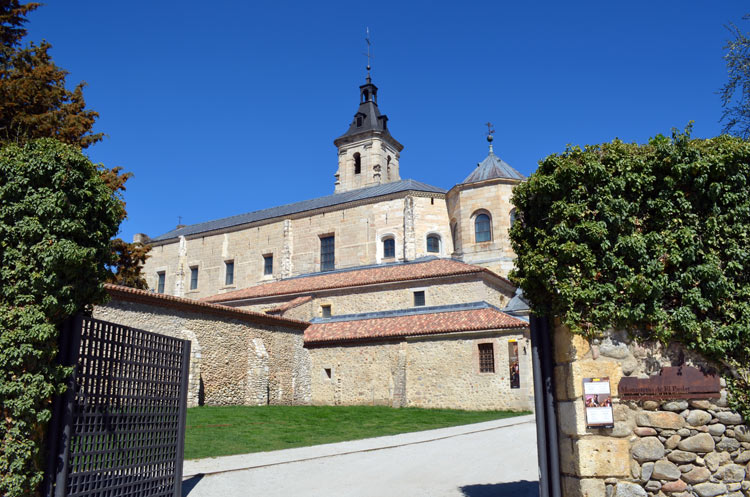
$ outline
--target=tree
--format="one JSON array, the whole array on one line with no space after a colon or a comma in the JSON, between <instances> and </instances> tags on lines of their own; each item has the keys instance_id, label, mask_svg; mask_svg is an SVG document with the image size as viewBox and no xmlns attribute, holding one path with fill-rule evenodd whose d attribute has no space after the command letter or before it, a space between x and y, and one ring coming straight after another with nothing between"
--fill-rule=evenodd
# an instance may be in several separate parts
<instances>
[{"instance_id":1,"label":"tree","mask_svg":"<svg viewBox=\"0 0 750 497\"><path fill-rule=\"evenodd\" d=\"M42 453L44 426L50 419L50 400L54 394L62 391L65 371L55 365L58 326L66 318L106 298L103 283L107 276L106 265L112 262L110 239L117 232L122 215L122 201L103 180L101 171L76 147L48 138L29 141L22 146L10 144L0 149L0 417L0 495L11 497L33 495L42 478Z\"/></svg>"},{"instance_id":2,"label":"tree","mask_svg":"<svg viewBox=\"0 0 750 497\"><path fill-rule=\"evenodd\" d=\"M731 24L727 27L734 37L723 47L728 51L724 57L727 67L729 79L719 92L724 110L721 120L726 123L722 132L731 133L746 139L750 138L750 37L744 33L735 24ZM750 15L745 15L743 19L750 19Z\"/></svg>"},{"instance_id":3,"label":"tree","mask_svg":"<svg viewBox=\"0 0 750 497\"><path fill-rule=\"evenodd\" d=\"M659 136L646 145L628 144L618 141L582 148L572 147L544 159L529 180L514 189L513 203L523 219L511 228L511 240L518 259L510 278L520 285L536 313L558 317L574 332L593 338L611 328L628 330L642 340L678 341L727 368L733 405L750 420L750 223L750 198L747 194L750 178L750 142L727 135L705 140L691 139L688 132L674 133L671 139Z\"/></svg>"},{"instance_id":4,"label":"tree","mask_svg":"<svg viewBox=\"0 0 750 497\"><path fill-rule=\"evenodd\" d=\"M0 147L13 143L21 145L36 138L49 137L84 149L103 139L103 133L92 133L98 113L86 108L83 92L86 82L81 82L71 91L65 87L67 72L53 62L49 52L51 45L45 41L39 44L31 43L24 47L21 43L27 32L24 26L27 22L26 16L41 5L37 3L20 4L18 0L0 0L0 38L2 45L0 52ZM141 265L147 256L147 247L129 244L118 238L112 241L112 254L117 257L111 267L110 281L138 288L146 288L146 283L140 272ZM125 190L125 183L132 173L123 173L120 167L101 170L104 179L114 193L119 194ZM127 217L124 208L121 216Z\"/></svg>"}]
</instances>

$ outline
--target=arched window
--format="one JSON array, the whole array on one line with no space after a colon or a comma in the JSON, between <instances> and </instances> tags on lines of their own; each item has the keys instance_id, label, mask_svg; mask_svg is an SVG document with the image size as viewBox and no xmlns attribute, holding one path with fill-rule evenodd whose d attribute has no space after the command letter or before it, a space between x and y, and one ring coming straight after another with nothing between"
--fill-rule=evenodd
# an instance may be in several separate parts
<instances>
[{"instance_id":1,"label":"arched window","mask_svg":"<svg viewBox=\"0 0 750 497\"><path fill-rule=\"evenodd\" d=\"M517 213L516 209L512 209L510 212L510 228L512 228L515 223L518 219Z\"/></svg>"},{"instance_id":2,"label":"arched window","mask_svg":"<svg viewBox=\"0 0 750 497\"><path fill-rule=\"evenodd\" d=\"M383 258L395 258L395 242L394 238L387 238L383 240Z\"/></svg>"},{"instance_id":3,"label":"arched window","mask_svg":"<svg viewBox=\"0 0 750 497\"><path fill-rule=\"evenodd\" d=\"M475 219L475 242L482 242L491 241L492 237L491 232L491 224L489 215L482 213L477 215Z\"/></svg>"},{"instance_id":4,"label":"arched window","mask_svg":"<svg viewBox=\"0 0 750 497\"><path fill-rule=\"evenodd\" d=\"M432 253L440 253L440 236L432 234L427 236L426 243L427 241L427 252Z\"/></svg>"},{"instance_id":5,"label":"arched window","mask_svg":"<svg viewBox=\"0 0 750 497\"><path fill-rule=\"evenodd\" d=\"M361 172L361 157L359 153L355 153L354 156L354 173L356 174L360 174Z\"/></svg>"}]
</instances>

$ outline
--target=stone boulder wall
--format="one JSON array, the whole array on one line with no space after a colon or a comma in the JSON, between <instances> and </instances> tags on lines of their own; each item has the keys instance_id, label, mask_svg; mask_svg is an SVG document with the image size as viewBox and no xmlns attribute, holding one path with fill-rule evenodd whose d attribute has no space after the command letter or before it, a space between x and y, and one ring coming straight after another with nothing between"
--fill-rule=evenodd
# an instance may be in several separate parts
<instances>
[{"instance_id":1,"label":"stone boulder wall","mask_svg":"<svg viewBox=\"0 0 750 497\"><path fill-rule=\"evenodd\" d=\"M559 434L563 495L567 497L668 497L713 497L717 496L750 497L750 429L740 415L729 408L724 379L719 399L711 399L623 401L619 399L617 389L619 381L624 376L648 377L659 372L662 367L684 364L705 368L713 365L675 344L665 347L660 344L634 342L624 333L611 332L601 339L590 342L569 332L566 327L556 326L554 339L555 389ZM611 383L615 428L586 428L582 389L583 377L609 376Z\"/></svg>"}]
</instances>

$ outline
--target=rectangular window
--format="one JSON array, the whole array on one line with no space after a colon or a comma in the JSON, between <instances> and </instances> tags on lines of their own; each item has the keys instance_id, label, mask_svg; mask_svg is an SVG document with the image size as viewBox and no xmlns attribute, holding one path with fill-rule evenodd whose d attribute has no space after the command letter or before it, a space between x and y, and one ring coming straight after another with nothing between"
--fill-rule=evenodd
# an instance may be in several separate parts
<instances>
[{"instance_id":1,"label":"rectangular window","mask_svg":"<svg viewBox=\"0 0 750 497\"><path fill-rule=\"evenodd\" d=\"M479 373L494 373L495 371L493 343L484 343L478 345L479 353Z\"/></svg>"},{"instance_id":2,"label":"rectangular window","mask_svg":"<svg viewBox=\"0 0 750 497\"><path fill-rule=\"evenodd\" d=\"M414 306L425 306L425 292L423 291L416 291L413 293L414 299Z\"/></svg>"},{"instance_id":3,"label":"rectangular window","mask_svg":"<svg viewBox=\"0 0 750 497\"><path fill-rule=\"evenodd\" d=\"M512 389L516 389L520 388L520 373L519 369L518 346L518 342L515 340L510 340L508 343L509 355L509 370L510 386Z\"/></svg>"},{"instance_id":4,"label":"rectangular window","mask_svg":"<svg viewBox=\"0 0 750 497\"><path fill-rule=\"evenodd\" d=\"M321 316L324 318L330 318L332 315L331 309L331 305L322 305L321 308Z\"/></svg>"},{"instance_id":5,"label":"rectangular window","mask_svg":"<svg viewBox=\"0 0 750 497\"><path fill-rule=\"evenodd\" d=\"M321 244L321 271L329 271L335 269L334 248L334 236L332 235L330 236L322 237L320 238Z\"/></svg>"},{"instance_id":6,"label":"rectangular window","mask_svg":"<svg viewBox=\"0 0 750 497\"><path fill-rule=\"evenodd\" d=\"M163 294L165 291L165 272L162 271L157 273L158 280L157 287L157 293Z\"/></svg>"},{"instance_id":7,"label":"rectangular window","mask_svg":"<svg viewBox=\"0 0 750 497\"><path fill-rule=\"evenodd\" d=\"M191 273L190 282L190 290L196 290L198 287L198 267L191 267L190 269Z\"/></svg>"},{"instance_id":8,"label":"rectangular window","mask_svg":"<svg viewBox=\"0 0 750 497\"><path fill-rule=\"evenodd\" d=\"M272 275L273 273L273 256L272 254L268 254L263 256L264 262L264 270L263 274L266 275Z\"/></svg>"},{"instance_id":9,"label":"rectangular window","mask_svg":"<svg viewBox=\"0 0 750 497\"><path fill-rule=\"evenodd\" d=\"M226 261L225 264L225 285L232 285L234 281L234 261Z\"/></svg>"}]
</instances>

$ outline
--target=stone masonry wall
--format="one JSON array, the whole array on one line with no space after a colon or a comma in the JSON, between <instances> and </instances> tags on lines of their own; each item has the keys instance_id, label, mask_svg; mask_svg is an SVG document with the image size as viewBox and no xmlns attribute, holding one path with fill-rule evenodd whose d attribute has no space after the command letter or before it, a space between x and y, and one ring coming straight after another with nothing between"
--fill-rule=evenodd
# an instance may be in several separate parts
<instances>
[{"instance_id":1,"label":"stone masonry wall","mask_svg":"<svg viewBox=\"0 0 750 497\"><path fill-rule=\"evenodd\" d=\"M312 368L311 378L314 404L342 405L373 404L429 408L448 408L474 410L502 409L533 410L533 383L529 352L528 331L514 330L424 337L411 337L398 341L351 345L316 347L310 349ZM509 381L508 344L509 339L519 340L520 389L511 389ZM479 373L478 348L479 343L494 343L495 373Z\"/></svg>"},{"instance_id":2,"label":"stone masonry wall","mask_svg":"<svg viewBox=\"0 0 750 497\"><path fill-rule=\"evenodd\" d=\"M413 292L418 289L425 292L425 306L435 306L484 301L502 309L513 295L514 288L501 288L488 283L475 275L437 279L426 282L415 281L370 287L321 292L314 295L312 301L301 305L299 309L287 311L283 316L304 320L321 317L321 305L330 305L332 315L343 315L413 308L414 301ZM262 312L288 301L295 297L283 296L275 298L262 299L262 303L238 306L238 308Z\"/></svg>"},{"instance_id":3,"label":"stone masonry wall","mask_svg":"<svg viewBox=\"0 0 750 497\"><path fill-rule=\"evenodd\" d=\"M208 405L224 405L309 404L311 398L309 353L303 348L302 331L253 323L231 318L112 299L107 305L95 307L93 317L152 332L191 340L191 359L188 394L188 407L197 406L202 399Z\"/></svg>"},{"instance_id":4,"label":"stone masonry wall","mask_svg":"<svg viewBox=\"0 0 750 497\"><path fill-rule=\"evenodd\" d=\"M335 268L346 268L383 262L382 240L388 236L395 239L397 261L431 255L449 256L453 251L448 224L446 204L441 193L430 196L398 196L371 203L346 207L337 206L323 211L299 214L289 218L266 221L224 233L198 235L154 246L143 270L150 288L157 289L158 272L165 273L165 293L197 299L250 286L267 281L320 271L320 236L335 235ZM409 254L405 254L404 212L405 197L411 207L410 212ZM440 236L440 252L436 254L427 253L426 238L430 233ZM226 286L226 261L234 262L234 282ZM267 254L273 257L273 275L264 275L264 258ZM190 289L190 270L198 267L197 289Z\"/></svg>"},{"instance_id":5,"label":"stone masonry wall","mask_svg":"<svg viewBox=\"0 0 750 497\"><path fill-rule=\"evenodd\" d=\"M589 343L579 336L573 335L564 327L557 326L554 335L555 381L563 491L563 496L616 497L713 497L717 496L750 497L750 431L741 416L728 408L726 389L722 388L721 398L715 399L620 401L617 389L620 378L624 376L647 377L657 373L665 366L685 365L700 367L711 367L706 361L675 344L666 347L657 343L636 343L624 333L611 332L602 339ZM613 428L586 429L582 387L583 377L610 377L615 424Z\"/></svg>"}]
</instances>

